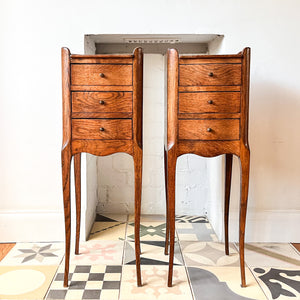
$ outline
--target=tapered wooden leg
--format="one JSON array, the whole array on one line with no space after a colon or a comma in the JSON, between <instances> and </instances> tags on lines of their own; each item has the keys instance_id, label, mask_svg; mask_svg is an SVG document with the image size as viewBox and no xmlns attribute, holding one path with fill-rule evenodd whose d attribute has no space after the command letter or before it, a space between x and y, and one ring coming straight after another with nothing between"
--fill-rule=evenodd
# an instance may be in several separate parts
<instances>
[{"instance_id":1,"label":"tapered wooden leg","mask_svg":"<svg viewBox=\"0 0 300 300\"><path fill-rule=\"evenodd\" d=\"M141 277L140 256L141 252L140 245L140 224L141 204L142 182L142 151L139 147L135 147L134 154L134 158L135 180L135 248L136 264L137 282L137 286L142 286Z\"/></svg>"},{"instance_id":2,"label":"tapered wooden leg","mask_svg":"<svg viewBox=\"0 0 300 300\"><path fill-rule=\"evenodd\" d=\"M169 262L168 284L168 288L172 286L173 267L174 253L175 231L175 188L176 166L176 161L177 157L172 153L173 151L172 150L168 152L167 157L168 155L167 162L168 174L167 178L168 182L167 184L168 190L168 218L170 239Z\"/></svg>"},{"instance_id":3,"label":"tapered wooden leg","mask_svg":"<svg viewBox=\"0 0 300 300\"><path fill-rule=\"evenodd\" d=\"M74 155L74 163L75 185L76 205L76 237L75 250L75 254L79 254L79 246L80 232L81 212L81 153L77 153L79 154Z\"/></svg>"},{"instance_id":4,"label":"tapered wooden leg","mask_svg":"<svg viewBox=\"0 0 300 300\"><path fill-rule=\"evenodd\" d=\"M65 147L62 151L62 172L63 194L64 207L65 227L65 262L64 283L64 287L68 286L69 263L70 255L70 242L71 222L71 218L70 214L71 210L70 199L70 168L71 158L70 149Z\"/></svg>"},{"instance_id":5,"label":"tapered wooden leg","mask_svg":"<svg viewBox=\"0 0 300 300\"><path fill-rule=\"evenodd\" d=\"M232 161L233 155L231 154L226 154L225 157L225 197L224 214L224 218L225 238L225 251L226 255L229 255L229 246L228 229L229 213L230 193L231 186L232 170Z\"/></svg>"},{"instance_id":6,"label":"tapered wooden leg","mask_svg":"<svg viewBox=\"0 0 300 300\"><path fill-rule=\"evenodd\" d=\"M167 159L167 152L168 151L164 150L164 168L165 184L165 188L166 206L166 228L165 245L165 255L168 255L169 241L169 217L168 200L168 188L167 181L168 183L167 177L168 179Z\"/></svg>"},{"instance_id":7,"label":"tapered wooden leg","mask_svg":"<svg viewBox=\"0 0 300 300\"><path fill-rule=\"evenodd\" d=\"M244 252L244 246L245 230L246 220L247 202L248 198L249 176L250 156L250 152L248 148L243 148L240 155L241 171L241 190L240 205L239 234L239 250L240 258L241 280L241 286L246 287L245 271Z\"/></svg>"}]
</instances>

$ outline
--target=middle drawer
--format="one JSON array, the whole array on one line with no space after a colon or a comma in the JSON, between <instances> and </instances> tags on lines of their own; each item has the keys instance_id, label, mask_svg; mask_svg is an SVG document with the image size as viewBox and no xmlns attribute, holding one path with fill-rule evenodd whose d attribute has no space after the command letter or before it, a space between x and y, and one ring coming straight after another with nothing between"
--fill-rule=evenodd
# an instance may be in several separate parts
<instances>
[{"instance_id":1,"label":"middle drawer","mask_svg":"<svg viewBox=\"0 0 300 300\"><path fill-rule=\"evenodd\" d=\"M85 112L89 113L98 112L132 112L132 92L72 92L72 112Z\"/></svg>"},{"instance_id":2,"label":"middle drawer","mask_svg":"<svg viewBox=\"0 0 300 300\"><path fill-rule=\"evenodd\" d=\"M100 139L107 140L105 139L112 140L128 140L132 139L132 119L72 119L72 139L90 139L95 140Z\"/></svg>"},{"instance_id":3,"label":"middle drawer","mask_svg":"<svg viewBox=\"0 0 300 300\"><path fill-rule=\"evenodd\" d=\"M194 93L185 92L183 93L179 93L179 113L236 113L240 112L240 92L202 92Z\"/></svg>"}]
</instances>

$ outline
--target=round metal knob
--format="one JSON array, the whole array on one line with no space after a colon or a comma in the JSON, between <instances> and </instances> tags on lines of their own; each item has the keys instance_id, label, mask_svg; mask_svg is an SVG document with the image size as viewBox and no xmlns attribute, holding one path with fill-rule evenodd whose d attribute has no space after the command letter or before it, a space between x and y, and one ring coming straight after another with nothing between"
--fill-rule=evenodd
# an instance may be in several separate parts
<instances>
[{"instance_id":1,"label":"round metal knob","mask_svg":"<svg viewBox=\"0 0 300 300\"><path fill-rule=\"evenodd\" d=\"M98 102L102 105L104 105L106 103L102 100L101 100Z\"/></svg>"},{"instance_id":2,"label":"round metal knob","mask_svg":"<svg viewBox=\"0 0 300 300\"><path fill-rule=\"evenodd\" d=\"M98 130L103 131L104 131L104 128L102 127Z\"/></svg>"},{"instance_id":3,"label":"round metal knob","mask_svg":"<svg viewBox=\"0 0 300 300\"><path fill-rule=\"evenodd\" d=\"M207 104L213 104L213 101L211 100L206 101L209 103Z\"/></svg>"},{"instance_id":4,"label":"round metal knob","mask_svg":"<svg viewBox=\"0 0 300 300\"><path fill-rule=\"evenodd\" d=\"M105 76L104 73L101 73L98 75L102 78Z\"/></svg>"},{"instance_id":5,"label":"round metal knob","mask_svg":"<svg viewBox=\"0 0 300 300\"><path fill-rule=\"evenodd\" d=\"M211 128L207 128L207 132L211 132L213 130Z\"/></svg>"},{"instance_id":6,"label":"round metal knob","mask_svg":"<svg viewBox=\"0 0 300 300\"><path fill-rule=\"evenodd\" d=\"M211 73L207 74L211 77L213 77L214 73L213 75L213 72L209 72Z\"/></svg>"}]
</instances>

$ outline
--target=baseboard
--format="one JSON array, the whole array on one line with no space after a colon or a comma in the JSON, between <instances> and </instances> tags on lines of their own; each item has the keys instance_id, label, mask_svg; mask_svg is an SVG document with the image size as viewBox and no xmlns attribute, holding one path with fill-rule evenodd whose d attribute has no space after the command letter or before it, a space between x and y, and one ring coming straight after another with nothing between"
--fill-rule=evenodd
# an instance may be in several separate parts
<instances>
[{"instance_id":1,"label":"baseboard","mask_svg":"<svg viewBox=\"0 0 300 300\"><path fill-rule=\"evenodd\" d=\"M247 214L245 237L246 242L277 242L282 243L289 242L300 243L299 227L300 222L300 210L267 210L259 212L256 212L249 210ZM239 211L230 211L229 233L231 242L238 242L239 230ZM223 229L220 235L217 231L219 239L223 241L224 231L223 224L222 226ZM223 223L223 216L220 216L219 220ZM217 227L221 224L212 224L213 227Z\"/></svg>"},{"instance_id":2,"label":"baseboard","mask_svg":"<svg viewBox=\"0 0 300 300\"><path fill-rule=\"evenodd\" d=\"M60 241L64 241L64 217L62 212L36 211L0 211L0 232L1 242L41 242Z\"/></svg>"}]
</instances>

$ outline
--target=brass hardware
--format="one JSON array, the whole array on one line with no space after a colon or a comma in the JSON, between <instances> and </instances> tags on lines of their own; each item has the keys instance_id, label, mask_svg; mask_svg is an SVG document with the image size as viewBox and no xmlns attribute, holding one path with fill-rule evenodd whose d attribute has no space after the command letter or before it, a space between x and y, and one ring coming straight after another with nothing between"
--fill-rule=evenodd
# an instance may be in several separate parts
<instances>
[{"instance_id":1,"label":"brass hardware","mask_svg":"<svg viewBox=\"0 0 300 300\"><path fill-rule=\"evenodd\" d=\"M103 131L104 131L104 128L102 127L98 130Z\"/></svg>"},{"instance_id":2,"label":"brass hardware","mask_svg":"<svg viewBox=\"0 0 300 300\"><path fill-rule=\"evenodd\" d=\"M211 100L206 101L209 103L207 104L213 104L213 101Z\"/></svg>"},{"instance_id":3,"label":"brass hardware","mask_svg":"<svg viewBox=\"0 0 300 300\"><path fill-rule=\"evenodd\" d=\"M98 102L102 105L104 105L106 103L102 100L101 100Z\"/></svg>"},{"instance_id":4,"label":"brass hardware","mask_svg":"<svg viewBox=\"0 0 300 300\"><path fill-rule=\"evenodd\" d=\"M104 78L105 74L104 76L104 73L100 73L99 76L102 78Z\"/></svg>"},{"instance_id":5,"label":"brass hardware","mask_svg":"<svg viewBox=\"0 0 300 300\"><path fill-rule=\"evenodd\" d=\"M213 130L211 128L207 128L207 132L211 132Z\"/></svg>"},{"instance_id":6,"label":"brass hardware","mask_svg":"<svg viewBox=\"0 0 300 300\"><path fill-rule=\"evenodd\" d=\"M214 73L213 75L213 72L209 72L211 73L207 74L211 77L213 77Z\"/></svg>"}]
</instances>

